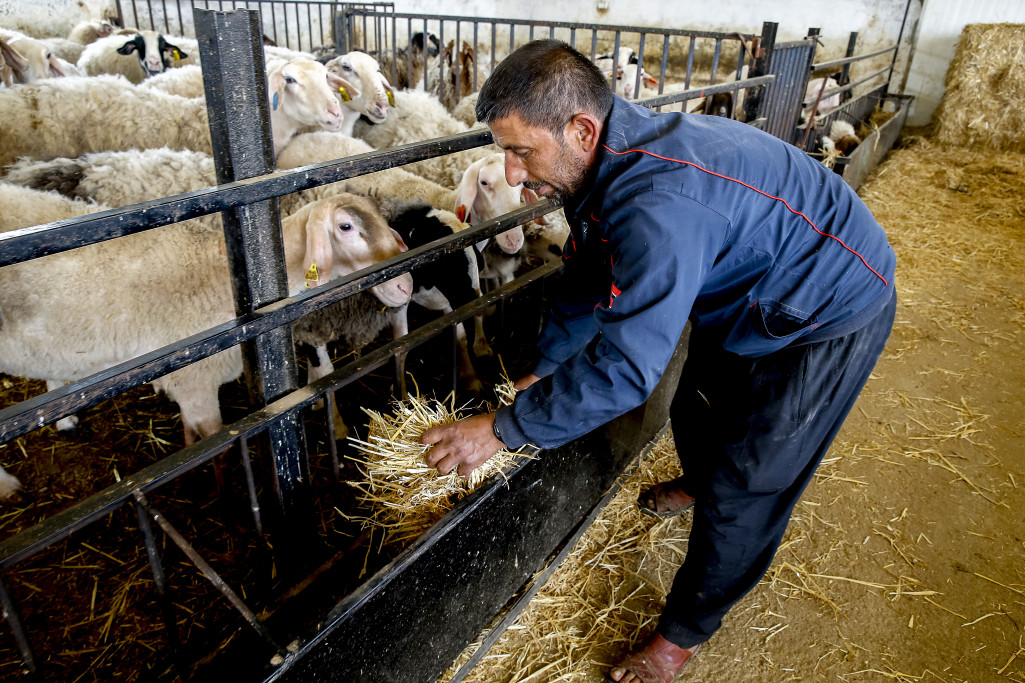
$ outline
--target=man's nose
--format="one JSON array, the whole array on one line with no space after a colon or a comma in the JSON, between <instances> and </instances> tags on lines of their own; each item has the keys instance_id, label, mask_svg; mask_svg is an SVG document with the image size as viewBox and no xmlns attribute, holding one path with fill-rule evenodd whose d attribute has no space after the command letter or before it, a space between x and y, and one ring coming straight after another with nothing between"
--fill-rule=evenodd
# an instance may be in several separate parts
<instances>
[{"instance_id":1,"label":"man's nose","mask_svg":"<svg viewBox=\"0 0 1025 683\"><path fill-rule=\"evenodd\" d=\"M513 187L517 186L528 178L528 173L522 161L510 150L506 150L505 155L505 174L507 183Z\"/></svg>"}]
</instances>

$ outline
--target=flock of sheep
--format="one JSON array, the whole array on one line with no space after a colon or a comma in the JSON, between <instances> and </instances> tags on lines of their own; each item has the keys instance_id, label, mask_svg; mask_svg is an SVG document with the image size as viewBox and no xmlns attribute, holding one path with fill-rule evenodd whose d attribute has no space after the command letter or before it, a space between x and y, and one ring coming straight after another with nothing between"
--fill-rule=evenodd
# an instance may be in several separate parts
<instances>
[{"instance_id":1,"label":"flock of sheep","mask_svg":"<svg viewBox=\"0 0 1025 683\"><path fill-rule=\"evenodd\" d=\"M0 130L0 233L205 188L216 184L197 41L90 20L75 27L67 37L39 38L0 29L0 108L4 122ZM220 215L214 214L0 269L0 373L45 380L52 390L235 318ZM502 153L491 145L394 168L280 198L289 293L293 295L468 227L514 210L538 199L531 191L505 183ZM374 58L359 51L318 61L312 55L266 45L267 91L277 168L288 169L468 130L473 122L456 119L435 96L423 92L393 89ZM407 332L406 308L410 301L446 312L479 296L481 276L508 282L529 250L542 259L556 258L568 232L564 218L552 214L527 232L521 226L472 248L442 257L443 261L396 278L297 321L293 328L297 345L308 355L310 382L332 371L327 345L335 341L357 350L389 327L396 337ZM242 374L240 349L231 348L152 382L179 405L187 444L221 429L218 387ZM469 389L480 388L460 325L460 373ZM479 318L472 329L475 354L491 353ZM0 469L0 497L7 497L21 486L17 479ZM57 422L58 429L74 428L77 419L70 415Z\"/></svg>"}]
</instances>

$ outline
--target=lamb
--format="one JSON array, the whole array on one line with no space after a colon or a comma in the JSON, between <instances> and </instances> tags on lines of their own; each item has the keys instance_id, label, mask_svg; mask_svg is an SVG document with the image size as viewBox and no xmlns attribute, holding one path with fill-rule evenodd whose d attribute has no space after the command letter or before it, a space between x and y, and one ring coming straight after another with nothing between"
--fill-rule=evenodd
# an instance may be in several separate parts
<instances>
[{"instance_id":1,"label":"lamb","mask_svg":"<svg viewBox=\"0 0 1025 683\"><path fill-rule=\"evenodd\" d=\"M64 77L75 74L72 65L54 55L48 45L41 41L16 32L0 29L0 38L4 39L9 48L17 51L28 62L28 68L19 72L19 83L30 83L43 79Z\"/></svg>"},{"instance_id":2,"label":"lamb","mask_svg":"<svg viewBox=\"0 0 1025 683\"><path fill-rule=\"evenodd\" d=\"M217 231L188 231L169 226L0 269L0 308L5 322L0 330L0 372L58 382L77 380L236 317L222 234ZM282 221L289 292L294 297L310 282L318 285L398 254L400 245L370 201L352 195L340 195L308 205ZM222 424L217 397L218 386L242 374L241 352L236 346L153 381L154 386L179 404L187 444L220 430ZM406 273L372 289L385 305L400 306L408 302L412 288L412 278ZM4 197L5 214L21 216L21 207ZM312 263L318 266L318 280L306 281ZM44 203L48 193L37 192L31 201ZM117 272L119 276L93 280L96 274ZM44 279L51 285L41 291L38 283Z\"/></svg>"},{"instance_id":3,"label":"lamb","mask_svg":"<svg viewBox=\"0 0 1025 683\"><path fill-rule=\"evenodd\" d=\"M839 80L841 74L837 73L826 77L811 79L807 85L801 116L801 121L806 121L813 115L817 117L824 115L840 106L842 93L831 91L840 85Z\"/></svg>"},{"instance_id":4,"label":"lamb","mask_svg":"<svg viewBox=\"0 0 1025 683\"><path fill-rule=\"evenodd\" d=\"M8 165L21 155L41 159L82 154L93 151L167 147L211 152L206 105L202 100L187 99L160 92L136 89L119 76L100 76L89 78L64 78L0 92L0 108L6 124L0 129L0 166ZM341 110L333 94L338 86L356 87L327 72L318 62L308 60L276 64L268 73L268 93L271 99L271 118L275 149L277 154L301 126L317 124L329 129L341 125Z\"/></svg>"},{"instance_id":5,"label":"lamb","mask_svg":"<svg viewBox=\"0 0 1025 683\"><path fill-rule=\"evenodd\" d=\"M425 200L432 206L439 209L450 210L455 200L455 192L403 169L396 167L356 177L328 185L313 188L281 198L281 211L288 214L296 207L330 193L343 191L366 195L384 195L411 199L416 198ZM326 162L375 150L364 141L322 131L297 135L284 149L277 159L278 169L289 169L312 164Z\"/></svg>"},{"instance_id":6,"label":"lamb","mask_svg":"<svg viewBox=\"0 0 1025 683\"><path fill-rule=\"evenodd\" d=\"M530 246L525 246L525 230L521 226L498 235L493 246L479 242L478 247L484 255L485 265L480 276L503 285L512 280L524 257L534 260L546 262L561 255L561 249L569 235L568 224L561 210L535 219L527 229L532 238ZM466 169L456 199L456 216L472 225L477 225L520 208L521 200L529 205L538 201L538 196L531 190L520 185L513 187L506 182L503 154L497 153L476 162Z\"/></svg>"},{"instance_id":7,"label":"lamb","mask_svg":"<svg viewBox=\"0 0 1025 683\"><path fill-rule=\"evenodd\" d=\"M378 149L390 148L414 142L466 132L469 128L448 113L436 98L426 93L414 91L397 91L395 95L396 107L390 114L388 120L378 125L371 125L361 121L356 124L354 133ZM474 162L495 152L496 147L488 145L417 162L406 167L410 171L452 189L459 187L464 169Z\"/></svg>"},{"instance_id":8,"label":"lamb","mask_svg":"<svg viewBox=\"0 0 1025 683\"><path fill-rule=\"evenodd\" d=\"M81 22L74 27L67 38L45 38L40 41L46 44L54 55L74 65L78 62L87 45L92 43L99 39L113 34L114 29L112 25L104 21L89 20Z\"/></svg>"},{"instance_id":9,"label":"lamb","mask_svg":"<svg viewBox=\"0 0 1025 683\"><path fill-rule=\"evenodd\" d=\"M355 123L362 116L366 116L373 124L380 124L387 118L389 106L394 106L392 87L383 74L376 59L361 51L353 51L330 60L325 65L328 71L350 81L359 81L361 93L356 94L345 92L339 93L344 113L344 122L339 132L347 136L352 136Z\"/></svg>"},{"instance_id":10,"label":"lamb","mask_svg":"<svg viewBox=\"0 0 1025 683\"><path fill-rule=\"evenodd\" d=\"M184 50L161 34L154 31L140 31L131 36L113 35L98 40L86 47L78 61L77 66L88 75L110 74L123 76L136 85L147 78L170 68L172 61L178 65L189 56Z\"/></svg>"}]
</instances>

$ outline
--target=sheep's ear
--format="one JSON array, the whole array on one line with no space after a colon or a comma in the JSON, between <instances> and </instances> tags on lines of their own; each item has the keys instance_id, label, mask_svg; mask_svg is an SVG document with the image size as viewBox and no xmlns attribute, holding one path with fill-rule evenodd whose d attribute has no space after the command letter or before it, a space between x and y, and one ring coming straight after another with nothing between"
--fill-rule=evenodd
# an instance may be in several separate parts
<instances>
[{"instance_id":1,"label":"sheep's ear","mask_svg":"<svg viewBox=\"0 0 1025 683\"><path fill-rule=\"evenodd\" d=\"M187 58L188 54L175 45L165 42L164 48L164 52L169 54L176 62Z\"/></svg>"},{"instance_id":2,"label":"sheep's ear","mask_svg":"<svg viewBox=\"0 0 1025 683\"><path fill-rule=\"evenodd\" d=\"M6 64L16 72L25 72L29 67L28 61L15 49L7 44L3 39L0 39L0 51Z\"/></svg>"},{"instance_id":3,"label":"sheep's ear","mask_svg":"<svg viewBox=\"0 0 1025 683\"><path fill-rule=\"evenodd\" d=\"M531 205L539 201L538 195L532 190L523 186L521 189L521 196L527 206ZM548 225L549 223L545 216L540 216L534 219L534 222L539 225Z\"/></svg>"},{"instance_id":4,"label":"sheep's ear","mask_svg":"<svg viewBox=\"0 0 1025 683\"><path fill-rule=\"evenodd\" d=\"M271 72L268 76L268 96L270 97L271 109L276 111L280 103L280 93L284 86L285 81L280 68Z\"/></svg>"},{"instance_id":5,"label":"sheep's ear","mask_svg":"<svg viewBox=\"0 0 1025 683\"><path fill-rule=\"evenodd\" d=\"M473 207L477 196L478 188L479 172L486 158L474 162L464 172L456 195L454 212L460 220L467 223L471 223Z\"/></svg>"},{"instance_id":6,"label":"sheep's ear","mask_svg":"<svg viewBox=\"0 0 1025 683\"><path fill-rule=\"evenodd\" d=\"M408 251L408 247L399 233L394 229L390 228L391 232L398 243L400 250L400 252L404 252Z\"/></svg>"},{"instance_id":7,"label":"sheep's ear","mask_svg":"<svg viewBox=\"0 0 1025 683\"><path fill-rule=\"evenodd\" d=\"M69 74L66 74L63 67L57 59L57 58L52 55L48 55L47 61L51 77L65 77Z\"/></svg>"},{"instance_id":8,"label":"sheep's ear","mask_svg":"<svg viewBox=\"0 0 1025 683\"><path fill-rule=\"evenodd\" d=\"M311 209L306 221L306 252L304 260L306 287L315 287L328 281L333 267L333 252L331 242L331 235L334 228L334 217L337 206L335 201L322 201Z\"/></svg>"},{"instance_id":9,"label":"sheep's ear","mask_svg":"<svg viewBox=\"0 0 1025 683\"><path fill-rule=\"evenodd\" d=\"M131 40L125 43L116 50L118 54L125 55L129 55L136 51L138 48L135 37Z\"/></svg>"},{"instance_id":10,"label":"sheep's ear","mask_svg":"<svg viewBox=\"0 0 1025 683\"><path fill-rule=\"evenodd\" d=\"M358 84L345 79L329 71L327 73L327 81L329 85L333 90L338 92L343 102L349 101L360 96L361 92Z\"/></svg>"}]
</instances>

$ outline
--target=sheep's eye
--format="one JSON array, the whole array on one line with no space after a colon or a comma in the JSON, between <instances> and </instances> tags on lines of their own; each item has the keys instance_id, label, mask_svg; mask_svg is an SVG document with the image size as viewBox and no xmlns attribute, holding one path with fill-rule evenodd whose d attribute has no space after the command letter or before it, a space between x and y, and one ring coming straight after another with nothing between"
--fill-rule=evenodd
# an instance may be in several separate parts
<instances>
[{"instance_id":1,"label":"sheep's eye","mask_svg":"<svg viewBox=\"0 0 1025 683\"><path fill-rule=\"evenodd\" d=\"M295 79L293 77L289 76L285 76L285 83L288 84L292 84L296 83Z\"/></svg>"},{"instance_id":2,"label":"sheep's eye","mask_svg":"<svg viewBox=\"0 0 1025 683\"><path fill-rule=\"evenodd\" d=\"M488 185L487 181L481 180L480 183L482 186L486 186Z\"/></svg>"},{"instance_id":3,"label":"sheep's eye","mask_svg":"<svg viewBox=\"0 0 1025 683\"><path fill-rule=\"evenodd\" d=\"M350 223L341 223L338 227L340 231L346 232L350 231L353 229L353 225Z\"/></svg>"},{"instance_id":4,"label":"sheep's eye","mask_svg":"<svg viewBox=\"0 0 1025 683\"><path fill-rule=\"evenodd\" d=\"M352 71L352 66L346 63L343 63L342 66L343 70L348 71Z\"/></svg>"}]
</instances>

